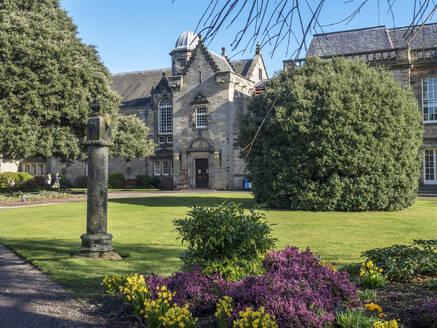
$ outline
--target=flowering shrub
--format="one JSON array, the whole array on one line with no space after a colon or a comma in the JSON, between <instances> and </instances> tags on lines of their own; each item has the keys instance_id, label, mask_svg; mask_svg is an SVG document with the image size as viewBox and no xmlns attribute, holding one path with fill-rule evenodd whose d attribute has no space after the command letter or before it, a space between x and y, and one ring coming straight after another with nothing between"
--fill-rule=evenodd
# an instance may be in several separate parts
<instances>
[{"instance_id":1,"label":"flowering shrub","mask_svg":"<svg viewBox=\"0 0 437 328\"><path fill-rule=\"evenodd\" d=\"M372 249L362 253L362 256L371 260L383 269L389 280L403 282L408 281L418 276L435 276L437 272L437 257L436 240L414 240L412 244L408 245L393 245L389 247Z\"/></svg>"},{"instance_id":2,"label":"flowering shrub","mask_svg":"<svg viewBox=\"0 0 437 328\"><path fill-rule=\"evenodd\" d=\"M223 296L230 285L229 281L225 280L219 275L217 274L209 276L202 272L199 267L195 267L193 270L185 272L177 272L168 277L152 276L146 278L146 282L152 290L157 287L155 286L165 285L171 290L176 292L176 296L172 300L180 306L189 305L189 309L196 315L200 315L204 313L212 313L214 312L217 301Z\"/></svg>"},{"instance_id":3,"label":"flowering shrub","mask_svg":"<svg viewBox=\"0 0 437 328\"><path fill-rule=\"evenodd\" d=\"M415 312L417 316L416 319L416 326L419 328L437 328L437 297L424 301L420 306L415 307Z\"/></svg>"},{"instance_id":4,"label":"flowering shrub","mask_svg":"<svg viewBox=\"0 0 437 328\"><path fill-rule=\"evenodd\" d=\"M148 327L159 327L163 321L167 313L170 309L172 305L172 299L176 293L170 293L164 285L160 287L156 287L157 294L157 298L153 299L149 297L143 301L143 307L140 311L140 315L142 315Z\"/></svg>"},{"instance_id":5,"label":"flowering shrub","mask_svg":"<svg viewBox=\"0 0 437 328\"><path fill-rule=\"evenodd\" d=\"M119 287L120 285L124 280L125 279L120 276L116 275L111 276L105 275L105 276L101 284L104 288L106 292L110 294L114 294L118 292L119 291Z\"/></svg>"},{"instance_id":6,"label":"flowering shrub","mask_svg":"<svg viewBox=\"0 0 437 328\"><path fill-rule=\"evenodd\" d=\"M369 303L365 305L367 309L371 312L383 313L382 312L382 308L378 305L372 302L370 303Z\"/></svg>"},{"instance_id":7,"label":"flowering shrub","mask_svg":"<svg viewBox=\"0 0 437 328\"><path fill-rule=\"evenodd\" d=\"M393 320L387 321L383 320L379 320L373 324L373 328L397 328L399 327L398 323L394 318Z\"/></svg>"},{"instance_id":8,"label":"flowering shrub","mask_svg":"<svg viewBox=\"0 0 437 328\"><path fill-rule=\"evenodd\" d=\"M259 311L253 311L250 307L243 311L239 311L239 319L235 320L232 327L245 328L260 328L258 327L267 328L278 328L278 326L275 322L273 317L266 313L262 306Z\"/></svg>"},{"instance_id":9,"label":"flowering shrub","mask_svg":"<svg viewBox=\"0 0 437 328\"><path fill-rule=\"evenodd\" d=\"M125 277L121 277L117 275L111 276L106 276L101 283L107 292L113 294L118 292L127 303L131 305L137 318L144 321L149 328L158 328L163 327L176 328L193 328L197 320L193 317L188 308L188 304L182 307L175 303L174 300L176 293L169 291L165 285L156 286L152 290L142 275L134 274ZM159 281L165 280L162 278L153 280L155 284ZM149 276L148 281L151 281Z\"/></svg>"},{"instance_id":10,"label":"flowering shrub","mask_svg":"<svg viewBox=\"0 0 437 328\"><path fill-rule=\"evenodd\" d=\"M232 298L228 296L225 296L217 302L216 307L217 309L215 313L215 317L220 328L227 328L228 326L229 319L232 315L233 311L233 302Z\"/></svg>"},{"instance_id":11,"label":"flowering shrub","mask_svg":"<svg viewBox=\"0 0 437 328\"><path fill-rule=\"evenodd\" d=\"M183 307L179 307L176 303L166 313L164 316L159 318L162 323L162 327L175 328L194 328L198 318L194 318L188 309L188 305ZM158 326L152 326L148 325L148 327L160 327Z\"/></svg>"},{"instance_id":12,"label":"flowering shrub","mask_svg":"<svg viewBox=\"0 0 437 328\"><path fill-rule=\"evenodd\" d=\"M275 316L278 327L291 327L295 328L306 327L322 327L334 320L334 313L339 306L346 306L350 302L356 299L356 287L350 282L348 273L334 271L328 267L319 264L319 260L308 250L300 252L298 248L287 246L285 250L276 252L272 251L266 254L263 264L266 270L266 274L256 277L246 277L240 282L234 283L229 293L235 301L235 311L241 311L248 307L258 308L264 307L266 312Z\"/></svg>"},{"instance_id":13,"label":"flowering shrub","mask_svg":"<svg viewBox=\"0 0 437 328\"><path fill-rule=\"evenodd\" d=\"M298 248L287 246L285 250L279 251L271 251L266 254L262 263L265 274L257 276L247 276L239 282L231 282L222 278L219 274L208 276L197 267L187 272L178 272L168 277L153 276L142 278L134 275L130 284L122 282L120 288L126 300L133 304L138 298L137 291L141 291L144 285L147 289L143 291L147 297L139 313L142 317L156 305L159 300L166 297L169 304L174 303L181 308L185 307L196 316L204 314L215 313L219 326L223 328L235 321L242 322L239 316L240 312L246 313L247 309L263 309L261 317L275 318L276 326L283 328L304 328L308 327L321 328L333 323L338 308L346 308L356 302L356 288L349 279L349 275L345 272L340 272L325 264L319 263L320 259L307 250L300 252ZM165 286L172 291L171 298L164 295L161 286ZM106 280L108 285L118 279ZM145 307L145 302L150 305L150 309ZM166 315L162 314L157 319Z\"/></svg>"},{"instance_id":14,"label":"flowering shrub","mask_svg":"<svg viewBox=\"0 0 437 328\"><path fill-rule=\"evenodd\" d=\"M368 261L361 263L360 273L360 277L361 285L366 288L376 288L381 287L386 283L386 279L382 273L383 269L379 268L375 265L373 263L370 259Z\"/></svg>"}]
</instances>

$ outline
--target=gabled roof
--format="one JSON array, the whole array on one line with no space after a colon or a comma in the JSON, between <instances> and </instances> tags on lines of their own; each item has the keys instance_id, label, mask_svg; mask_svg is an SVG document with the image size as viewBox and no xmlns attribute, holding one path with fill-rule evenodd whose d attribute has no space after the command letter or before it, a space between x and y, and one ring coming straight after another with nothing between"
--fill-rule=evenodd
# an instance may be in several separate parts
<instances>
[{"instance_id":1,"label":"gabled roof","mask_svg":"<svg viewBox=\"0 0 437 328\"><path fill-rule=\"evenodd\" d=\"M367 28L321 34L315 34L308 49L307 56L334 56L364 52L378 51L397 48L406 48L408 41L414 33L404 36L409 27L391 28L384 26L379 26ZM437 23L426 24L413 41L410 46L413 49L437 47ZM418 27L414 27L415 32Z\"/></svg>"},{"instance_id":2,"label":"gabled roof","mask_svg":"<svg viewBox=\"0 0 437 328\"><path fill-rule=\"evenodd\" d=\"M209 53L212 58L217 66L219 71L234 71L233 69L226 59L226 58L223 57L209 50L208 51Z\"/></svg>"},{"instance_id":3,"label":"gabled roof","mask_svg":"<svg viewBox=\"0 0 437 328\"><path fill-rule=\"evenodd\" d=\"M171 68L166 68L162 69L139 71L135 72L112 74L112 89L121 95L123 104L120 109L132 108L141 106L142 107L151 106L151 93L152 87L156 87L163 77L163 73L167 74L171 74Z\"/></svg>"},{"instance_id":4,"label":"gabled roof","mask_svg":"<svg viewBox=\"0 0 437 328\"><path fill-rule=\"evenodd\" d=\"M245 77L253 61L253 59L244 59L242 60L234 60L230 61L233 68L234 68L235 72Z\"/></svg>"}]
</instances>

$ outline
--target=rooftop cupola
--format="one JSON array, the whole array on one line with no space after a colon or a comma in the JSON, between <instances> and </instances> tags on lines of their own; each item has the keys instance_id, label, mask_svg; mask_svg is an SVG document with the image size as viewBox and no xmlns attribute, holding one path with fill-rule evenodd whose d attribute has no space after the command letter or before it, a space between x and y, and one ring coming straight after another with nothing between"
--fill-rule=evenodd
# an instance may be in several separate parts
<instances>
[{"instance_id":1,"label":"rooftop cupola","mask_svg":"<svg viewBox=\"0 0 437 328\"><path fill-rule=\"evenodd\" d=\"M170 54L172 57L172 74L177 75L182 74L183 70L190 58L193 51L196 47L200 41L200 37L193 32L189 31L185 31L185 32L181 34L178 38L176 42L175 47Z\"/></svg>"}]
</instances>

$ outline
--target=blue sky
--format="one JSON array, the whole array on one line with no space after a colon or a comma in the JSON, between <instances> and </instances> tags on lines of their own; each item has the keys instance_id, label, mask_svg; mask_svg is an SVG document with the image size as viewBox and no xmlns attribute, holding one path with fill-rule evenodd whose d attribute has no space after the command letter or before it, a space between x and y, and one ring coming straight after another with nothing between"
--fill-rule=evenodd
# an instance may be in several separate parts
<instances>
[{"instance_id":1,"label":"blue sky","mask_svg":"<svg viewBox=\"0 0 437 328\"><path fill-rule=\"evenodd\" d=\"M208 0L130 0L61 0L61 5L68 13L78 27L79 36L85 43L96 45L102 60L112 73L164 68L171 65L169 53L174 47L176 40L181 33L187 30L195 30L198 21L210 1ZM359 15L350 23L324 27L324 32L381 25L393 26L393 21L384 0L369 0L368 4L364 7ZM349 2L342 0L327 0L327 4L320 17L320 21L322 25L336 22L349 15L360 0ZM227 55L234 59L249 58L253 55L254 49L243 54L236 54L237 50L232 53L230 45L237 30L235 26L228 29L223 29L208 46L210 50L220 54L222 46L226 47ZM270 76L282 68L282 60L287 58L286 45L279 47L273 57L269 54L273 48L267 45L261 50ZM394 6L395 18L395 26L402 26L409 25L412 15L412 5L410 0L396 1ZM302 15L308 18L308 8ZM308 4L314 4L316 0L308 0ZM293 43L290 45L293 51L297 44ZM378 16L378 1L381 4ZM435 22L434 16L429 22Z\"/></svg>"}]
</instances>

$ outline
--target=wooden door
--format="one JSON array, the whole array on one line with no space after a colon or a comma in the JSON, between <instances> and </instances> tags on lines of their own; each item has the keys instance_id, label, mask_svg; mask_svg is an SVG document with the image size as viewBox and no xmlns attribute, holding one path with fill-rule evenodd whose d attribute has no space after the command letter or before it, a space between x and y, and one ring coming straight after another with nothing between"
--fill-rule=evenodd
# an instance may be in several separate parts
<instances>
[{"instance_id":1,"label":"wooden door","mask_svg":"<svg viewBox=\"0 0 437 328\"><path fill-rule=\"evenodd\" d=\"M208 188L209 186L209 176L208 159L195 159L196 180L196 188Z\"/></svg>"}]
</instances>

